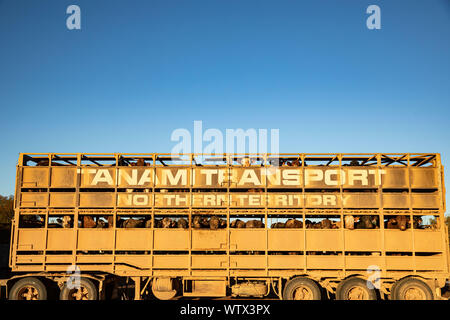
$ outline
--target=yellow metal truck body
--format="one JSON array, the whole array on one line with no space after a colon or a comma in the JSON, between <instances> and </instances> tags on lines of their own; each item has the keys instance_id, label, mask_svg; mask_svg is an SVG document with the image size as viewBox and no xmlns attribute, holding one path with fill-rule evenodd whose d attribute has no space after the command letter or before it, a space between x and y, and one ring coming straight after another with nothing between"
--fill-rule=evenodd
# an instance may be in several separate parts
<instances>
[{"instance_id":1,"label":"yellow metal truck body","mask_svg":"<svg viewBox=\"0 0 450 320\"><path fill-rule=\"evenodd\" d=\"M274 284L279 296L286 281L298 276L309 277L332 293L343 279L353 276L368 279L374 265L379 271L382 292L388 295L393 282L406 277L418 277L427 282L436 294L449 276L449 260L447 231L444 223L445 193L442 167L439 154L245 154L206 155L188 154L175 157L167 154L21 154L17 168L15 211L11 244L10 263L13 272L64 277L69 266L77 265L83 274L94 276L103 275L129 276L136 281L136 292L142 292L149 282L164 287L163 279L179 279L185 295L221 296L226 294L226 288L236 279L266 281ZM372 229L345 228L346 216L368 216L380 222ZM216 216L226 221L226 227L215 229L193 227L192 220L195 215L208 217ZM159 228L154 225L164 217L171 217L174 221L181 217L189 222L186 228ZM263 221L263 228L231 228L231 222L237 219ZM386 228L387 220L406 215L410 223L405 230ZM302 228L273 228L273 223L293 218L302 222ZM307 222L330 217L334 228L309 228ZM139 228L124 228L118 224L133 217L149 223ZM419 218L423 220L433 219L433 228L414 228L413 222ZM86 228L83 223L89 216L103 222L103 227ZM59 227L66 217L73 223ZM275 162L278 158L282 160L278 167ZM39 222L33 226L29 221Z\"/></svg>"}]
</instances>

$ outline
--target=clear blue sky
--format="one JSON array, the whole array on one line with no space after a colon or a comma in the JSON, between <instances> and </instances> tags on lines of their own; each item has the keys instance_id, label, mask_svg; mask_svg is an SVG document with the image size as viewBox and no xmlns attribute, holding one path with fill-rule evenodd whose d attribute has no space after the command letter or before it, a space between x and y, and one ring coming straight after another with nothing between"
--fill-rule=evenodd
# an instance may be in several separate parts
<instances>
[{"instance_id":1,"label":"clear blue sky","mask_svg":"<svg viewBox=\"0 0 450 320\"><path fill-rule=\"evenodd\" d=\"M169 152L174 145L169 138L175 128L192 129L194 120L202 120L204 128L274 128L280 130L280 152L441 152L450 177L450 0L410 1L321 0L295 1L234 0L68 1L42 1L0 0L0 131L1 137L0 194L13 194L15 166L19 152ZM66 9L72 3L81 7L81 30L70 31L66 27ZM381 7L381 30L368 30L366 8L373 3Z\"/></svg>"}]
</instances>

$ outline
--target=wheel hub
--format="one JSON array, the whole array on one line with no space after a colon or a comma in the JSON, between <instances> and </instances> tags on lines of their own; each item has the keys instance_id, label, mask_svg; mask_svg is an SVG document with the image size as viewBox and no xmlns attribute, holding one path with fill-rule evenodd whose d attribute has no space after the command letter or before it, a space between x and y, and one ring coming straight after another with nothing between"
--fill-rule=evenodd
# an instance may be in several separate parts
<instances>
[{"instance_id":1,"label":"wheel hub","mask_svg":"<svg viewBox=\"0 0 450 320\"><path fill-rule=\"evenodd\" d=\"M18 296L24 300L38 300L39 296L39 294L38 290L34 287L29 285L27 286L26 286L20 290Z\"/></svg>"},{"instance_id":2,"label":"wheel hub","mask_svg":"<svg viewBox=\"0 0 450 320\"><path fill-rule=\"evenodd\" d=\"M357 286L350 288L350 290L348 292L348 300L368 300L368 295L367 291L363 288L359 286Z\"/></svg>"},{"instance_id":3,"label":"wheel hub","mask_svg":"<svg viewBox=\"0 0 450 320\"><path fill-rule=\"evenodd\" d=\"M313 298L313 296L312 291L308 288L304 286L300 286L296 289L295 290L293 296L294 300L312 300Z\"/></svg>"},{"instance_id":4,"label":"wheel hub","mask_svg":"<svg viewBox=\"0 0 450 320\"><path fill-rule=\"evenodd\" d=\"M89 300L89 293L87 289L87 288L81 286L80 288L72 290L69 295L70 296L72 300Z\"/></svg>"},{"instance_id":5,"label":"wheel hub","mask_svg":"<svg viewBox=\"0 0 450 320\"><path fill-rule=\"evenodd\" d=\"M405 292L405 300L425 300L426 298L425 294L422 290L417 287L413 286L415 287L408 288Z\"/></svg>"}]
</instances>

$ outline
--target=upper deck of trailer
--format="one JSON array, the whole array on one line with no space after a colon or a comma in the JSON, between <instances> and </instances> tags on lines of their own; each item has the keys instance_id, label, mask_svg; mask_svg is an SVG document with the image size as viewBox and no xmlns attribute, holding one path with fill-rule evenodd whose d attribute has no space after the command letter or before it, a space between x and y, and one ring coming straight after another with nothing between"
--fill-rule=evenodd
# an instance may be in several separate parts
<instances>
[{"instance_id":1,"label":"upper deck of trailer","mask_svg":"<svg viewBox=\"0 0 450 320\"><path fill-rule=\"evenodd\" d=\"M351 166L357 161L359 166L406 167L436 167L440 165L440 154L436 153L310 153L248 154L201 154L197 153L183 154L157 153L20 153L18 166L37 165L43 161L47 161L47 166L73 165L82 166L127 166L135 164L138 159L143 159L148 166L160 166L183 165L202 166L206 165L245 166L244 159L250 159L248 165L271 166L278 160L281 165L306 166Z\"/></svg>"},{"instance_id":2,"label":"upper deck of trailer","mask_svg":"<svg viewBox=\"0 0 450 320\"><path fill-rule=\"evenodd\" d=\"M24 208L34 207L107 208L143 207L252 208L353 208L425 209L441 210L445 208L443 193L443 175L439 154L276 154L227 154L221 155L189 154L177 155L152 153L146 154L46 154L21 154L18 163L16 198L16 206Z\"/></svg>"}]
</instances>

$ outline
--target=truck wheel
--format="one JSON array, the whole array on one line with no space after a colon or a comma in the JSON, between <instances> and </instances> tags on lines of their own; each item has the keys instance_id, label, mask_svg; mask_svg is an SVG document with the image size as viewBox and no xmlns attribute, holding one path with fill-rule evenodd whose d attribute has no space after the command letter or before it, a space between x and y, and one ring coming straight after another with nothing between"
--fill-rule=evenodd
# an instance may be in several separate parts
<instances>
[{"instance_id":1,"label":"truck wheel","mask_svg":"<svg viewBox=\"0 0 450 320\"><path fill-rule=\"evenodd\" d=\"M433 293L430 287L423 281L416 278L406 278L396 282L392 288L391 293L391 298L394 300L433 300L434 298Z\"/></svg>"},{"instance_id":2,"label":"truck wheel","mask_svg":"<svg viewBox=\"0 0 450 320\"><path fill-rule=\"evenodd\" d=\"M14 284L9 293L9 300L47 300L47 292L46 288L42 282L38 279L34 277L28 277L19 280Z\"/></svg>"},{"instance_id":3,"label":"truck wheel","mask_svg":"<svg viewBox=\"0 0 450 320\"><path fill-rule=\"evenodd\" d=\"M340 282L336 290L336 300L377 300L376 290L370 289L367 285L367 281L363 279L356 277L351 278L347 279Z\"/></svg>"},{"instance_id":4,"label":"truck wheel","mask_svg":"<svg viewBox=\"0 0 450 320\"><path fill-rule=\"evenodd\" d=\"M283 291L283 300L321 300L321 291L319 287L315 282L310 279L303 277L297 277L289 280L285 287Z\"/></svg>"},{"instance_id":5,"label":"truck wheel","mask_svg":"<svg viewBox=\"0 0 450 320\"><path fill-rule=\"evenodd\" d=\"M60 292L60 300L97 300L98 296L97 293L97 289L95 285L94 285L92 281L86 278L81 278L80 281L79 286L75 285L75 287L69 288L66 282Z\"/></svg>"}]
</instances>

